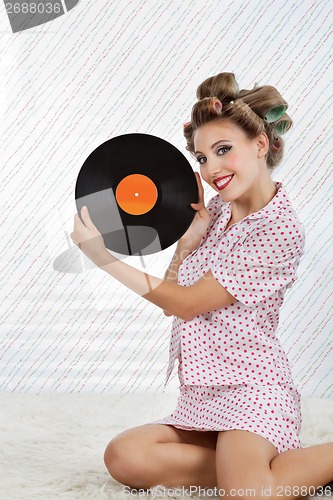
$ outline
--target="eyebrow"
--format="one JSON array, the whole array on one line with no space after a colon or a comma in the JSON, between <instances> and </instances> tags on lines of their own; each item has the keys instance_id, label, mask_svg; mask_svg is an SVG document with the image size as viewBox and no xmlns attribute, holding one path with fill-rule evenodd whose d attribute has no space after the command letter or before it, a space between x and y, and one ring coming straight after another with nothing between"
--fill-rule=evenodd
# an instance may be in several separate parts
<instances>
[{"instance_id":1,"label":"eyebrow","mask_svg":"<svg viewBox=\"0 0 333 500\"><path fill-rule=\"evenodd\" d=\"M211 146L211 150L212 149L218 144L221 142L230 142L228 143L232 142L230 140L226 140L222 139L223 140L220 140L215 143ZM194 151L194 154L201 153L202 155L202 152L198 151Z\"/></svg>"}]
</instances>

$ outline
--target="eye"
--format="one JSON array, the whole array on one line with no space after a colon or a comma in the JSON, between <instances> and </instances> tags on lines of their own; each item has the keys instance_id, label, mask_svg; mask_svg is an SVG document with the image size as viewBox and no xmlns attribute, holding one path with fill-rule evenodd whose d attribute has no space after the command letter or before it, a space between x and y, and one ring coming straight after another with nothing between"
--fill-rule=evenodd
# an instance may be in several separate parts
<instances>
[{"instance_id":1,"label":"eye","mask_svg":"<svg viewBox=\"0 0 333 500\"><path fill-rule=\"evenodd\" d=\"M218 148L217 151L218 156L223 155L229 151L232 147L230 146L222 146ZM205 163L207 159L206 158L205 156L202 156L195 158L198 163L201 164Z\"/></svg>"},{"instance_id":2,"label":"eye","mask_svg":"<svg viewBox=\"0 0 333 500\"><path fill-rule=\"evenodd\" d=\"M220 151L223 151L223 153L221 153L222 155L229 151L231 148L231 146L221 146L223 147L219 147L217 150L217 151L220 155Z\"/></svg>"},{"instance_id":3,"label":"eye","mask_svg":"<svg viewBox=\"0 0 333 500\"><path fill-rule=\"evenodd\" d=\"M205 162L201 160L205 160L207 159L203 156L197 158L196 159L199 164L203 164Z\"/></svg>"}]
</instances>

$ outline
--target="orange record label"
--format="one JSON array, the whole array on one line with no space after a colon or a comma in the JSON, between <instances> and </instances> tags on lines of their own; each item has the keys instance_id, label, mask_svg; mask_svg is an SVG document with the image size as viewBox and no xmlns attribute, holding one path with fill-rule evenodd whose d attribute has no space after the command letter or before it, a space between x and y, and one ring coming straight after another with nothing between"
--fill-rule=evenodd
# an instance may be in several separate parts
<instances>
[{"instance_id":1,"label":"orange record label","mask_svg":"<svg viewBox=\"0 0 333 500\"><path fill-rule=\"evenodd\" d=\"M140 174L131 174L121 180L116 189L115 197L118 204L123 211L132 215L140 215L148 212L155 206L158 196L158 192L155 183L147 176Z\"/></svg>"}]
</instances>

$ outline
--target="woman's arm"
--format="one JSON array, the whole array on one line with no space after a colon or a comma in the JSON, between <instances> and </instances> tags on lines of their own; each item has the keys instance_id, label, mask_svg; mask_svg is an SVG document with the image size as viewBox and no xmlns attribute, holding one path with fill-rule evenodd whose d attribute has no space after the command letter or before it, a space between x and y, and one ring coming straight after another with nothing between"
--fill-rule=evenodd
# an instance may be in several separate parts
<instances>
[{"instance_id":1,"label":"woman's arm","mask_svg":"<svg viewBox=\"0 0 333 500\"><path fill-rule=\"evenodd\" d=\"M82 221L77 213L74 217L74 230L70 236L73 241L92 262L133 291L156 305L171 315L177 316L185 321L189 321L198 314L222 307L234 300L210 273L203 276L194 286L181 286L177 284L178 270L182 261L197 248L210 220L210 216L205 207L203 201L197 204L191 204L197 206L197 213L193 222L186 234L186 238L182 238L177 246L177 250L172 262L167 271L167 279L161 279L150 275L132 267L119 260L109 253L105 246L103 237L91 220L87 207L81 209ZM203 196L201 188L201 197Z\"/></svg>"},{"instance_id":2,"label":"woman's arm","mask_svg":"<svg viewBox=\"0 0 333 500\"><path fill-rule=\"evenodd\" d=\"M122 283L128 288L163 309L185 321L189 321L198 315L212 310L219 309L235 301L235 298L223 287L218 282L210 271L201 277L195 284L185 287L177 284L171 281L161 279L148 274L130 266L119 260L105 250L105 252L100 254L94 263L103 270Z\"/></svg>"}]
</instances>

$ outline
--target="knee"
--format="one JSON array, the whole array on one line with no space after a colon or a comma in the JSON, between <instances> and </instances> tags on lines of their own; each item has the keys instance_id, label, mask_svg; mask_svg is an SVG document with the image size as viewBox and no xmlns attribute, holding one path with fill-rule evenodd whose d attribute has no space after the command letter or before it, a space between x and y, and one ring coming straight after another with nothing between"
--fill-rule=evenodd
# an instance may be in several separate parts
<instances>
[{"instance_id":1,"label":"knee","mask_svg":"<svg viewBox=\"0 0 333 500\"><path fill-rule=\"evenodd\" d=\"M106 467L113 479L123 484L134 488L138 488L138 479L142 474L138 463L136 463L136 456L135 451L129 444L121 440L111 440L104 452L104 462Z\"/></svg>"},{"instance_id":2,"label":"knee","mask_svg":"<svg viewBox=\"0 0 333 500\"><path fill-rule=\"evenodd\" d=\"M128 467L126 462L126 458L123 450L121 444L116 441L111 440L105 450L104 455L104 462L107 469L112 477L119 482L126 484L126 478L128 471Z\"/></svg>"}]
</instances>

